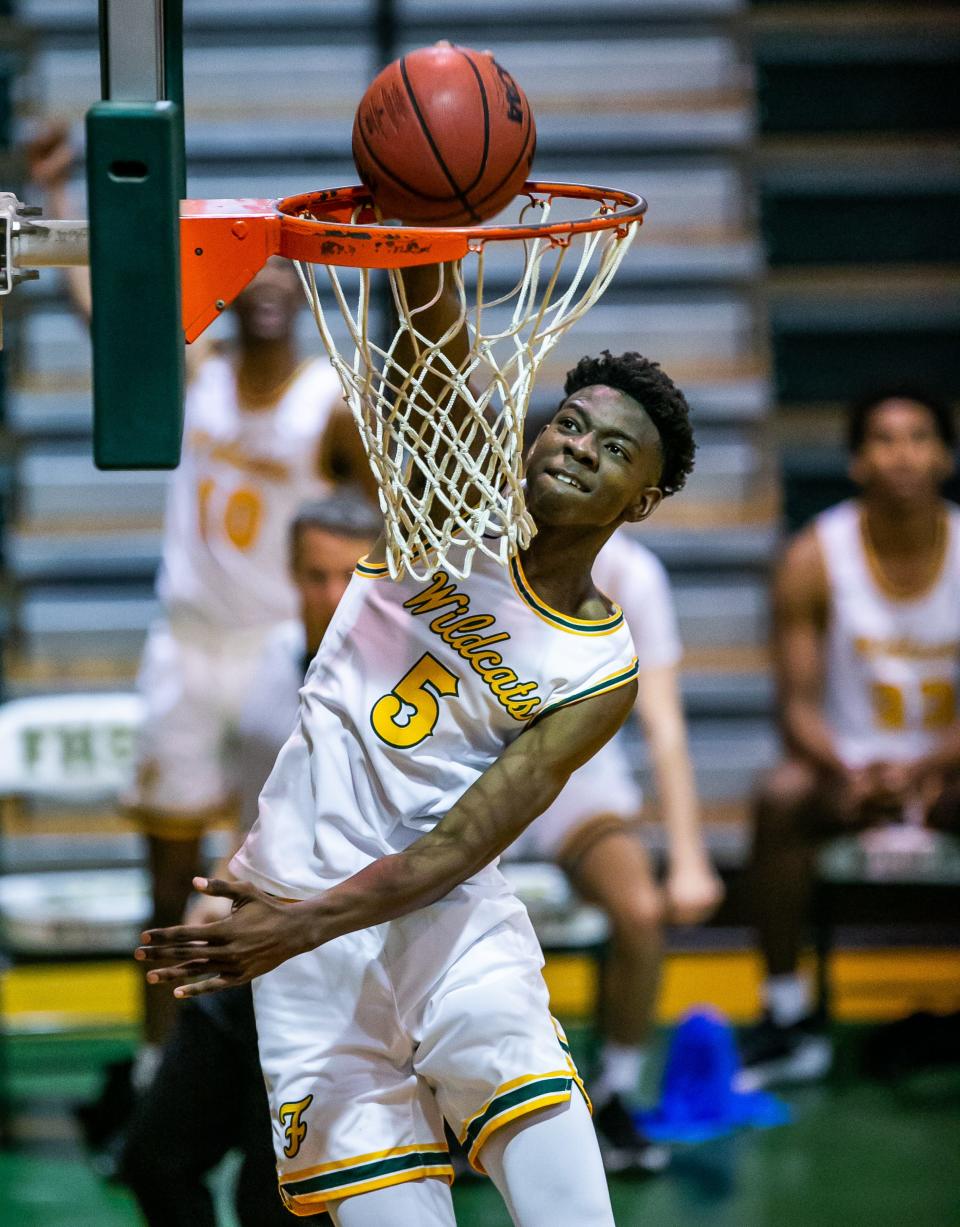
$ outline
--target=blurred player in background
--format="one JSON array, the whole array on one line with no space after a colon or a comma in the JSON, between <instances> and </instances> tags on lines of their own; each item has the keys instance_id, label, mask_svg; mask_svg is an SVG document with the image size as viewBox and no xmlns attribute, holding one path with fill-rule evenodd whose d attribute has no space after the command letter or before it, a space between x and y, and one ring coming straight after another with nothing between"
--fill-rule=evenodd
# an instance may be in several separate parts
<instances>
[{"instance_id":1,"label":"blurred player in background","mask_svg":"<svg viewBox=\"0 0 960 1227\"><path fill-rule=\"evenodd\" d=\"M573 775L556 802L527 829L510 854L557 860L580 895L601 908L611 921L611 942L601 990L602 1045L598 1070L589 1087L594 1106L594 1118L607 1171L660 1171L668 1164L669 1151L651 1143L634 1126L627 1105L638 1091L646 1059L646 1046L654 1018L662 955L664 922L694 924L710 915L721 899L723 889L704 848L679 688L678 669L682 651L667 574L655 554L620 530L600 551L592 573L597 587L623 610L637 650L639 667L636 711L648 744L657 797L668 835L667 876L660 887L636 829L644 802L621 733Z\"/></svg>"},{"instance_id":2,"label":"blurred player in background","mask_svg":"<svg viewBox=\"0 0 960 1227\"><path fill-rule=\"evenodd\" d=\"M750 1086L821 1076L831 1064L830 1043L812 1012L811 988L797 968L817 848L826 837L893 820L956 828L960 819L960 724L957 697L960 680L960 511L939 493L953 467L956 436L950 407L924 391L892 387L852 405L849 424L850 473L862 493L820 515L791 542L773 580L774 648L782 726L789 757L763 782L756 800L751 896L767 971L764 1019L743 1038L744 1084Z\"/></svg>"},{"instance_id":3,"label":"blurred player in background","mask_svg":"<svg viewBox=\"0 0 960 1227\"><path fill-rule=\"evenodd\" d=\"M214 1227L213 1200L203 1178L230 1149L238 1148L243 1156L234 1200L240 1227L271 1227L292 1221L278 1194L269 1109L259 1062L251 992L249 984L181 1004L155 1079L137 1104L127 1137L121 1175L133 1190L150 1227ZM241 832L247 831L256 817L258 795L297 719L300 685L360 556L370 550L382 527L370 502L356 494L344 493L302 507L290 530L290 564L300 603L300 617L279 623L269 635L239 721ZM187 913L190 924L221 919L229 910L229 900L199 896Z\"/></svg>"},{"instance_id":4,"label":"blurred player in background","mask_svg":"<svg viewBox=\"0 0 960 1227\"><path fill-rule=\"evenodd\" d=\"M287 567L286 537L297 507L347 481L374 491L369 465L334 371L326 358L302 359L295 326L305 299L293 264L274 257L237 298L231 312L236 324L234 343L224 348L209 344L189 349L181 463L169 480L157 590L164 612L148 632L137 683L146 705L135 790L126 800L148 839L155 923L173 924L182 916L200 860L204 828L232 817L237 791L236 725L268 635L275 626L296 616L297 600ZM51 215L68 213L67 186L72 160L65 128L53 125L30 146L31 175L46 192ZM146 987L144 1043L133 1066L134 1088L148 1085L173 1018L171 995ZM90 301L86 269L70 270L68 284L77 310L89 317ZM91 1137L108 1129L106 1121L92 1126Z\"/></svg>"},{"instance_id":5,"label":"blurred player in background","mask_svg":"<svg viewBox=\"0 0 960 1227\"><path fill-rule=\"evenodd\" d=\"M169 924L181 917L199 862L203 828L231 811L237 792L236 731L266 641L274 627L296 615L296 596L287 571L286 533L299 504L330 491L337 480L368 481L369 471L357 432L342 401L339 383L327 359L300 360L294 326L304 298L292 264L273 259L234 303L238 342L232 352L207 356L187 386L183 454L168 488L162 559L157 588L165 613L149 630L138 681L147 708L135 794L128 799L149 840L156 917ZM148 989L145 1031L147 1046L162 1043L171 1022L171 998ZM148 1081L152 1049L146 1048L140 1066Z\"/></svg>"}]
</instances>

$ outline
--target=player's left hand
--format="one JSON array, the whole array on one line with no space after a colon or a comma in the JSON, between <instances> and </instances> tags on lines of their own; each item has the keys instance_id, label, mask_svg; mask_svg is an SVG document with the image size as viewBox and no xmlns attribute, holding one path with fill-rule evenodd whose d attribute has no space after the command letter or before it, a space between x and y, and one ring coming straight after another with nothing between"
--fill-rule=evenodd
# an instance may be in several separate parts
<instances>
[{"instance_id":1,"label":"player's left hand","mask_svg":"<svg viewBox=\"0 0 960 1227\"><path fill-rule=\"evenodd\" d=\"M245 983L309 948L300 914L296 905L277 900L249 883L194 878L194 888L202 894L232 900L232 910L228 916L211 924L177 926L145 931L134 956L138 961L155 965L146 973L150 984L175 983L174 996L185 999Z\"/></svg>"},{"instance_id":2,"label":"player's left hand","mask_svg":"<svg viewBox=\"0 0 960 1227\"><path fill-rule=\"evenodd\" d=\"M716 910L723 898L724 886L719 876L704 855L670 865L664 886L668 919L675 924L693 924L702 922Z\"/></svg>"}]
</instances>

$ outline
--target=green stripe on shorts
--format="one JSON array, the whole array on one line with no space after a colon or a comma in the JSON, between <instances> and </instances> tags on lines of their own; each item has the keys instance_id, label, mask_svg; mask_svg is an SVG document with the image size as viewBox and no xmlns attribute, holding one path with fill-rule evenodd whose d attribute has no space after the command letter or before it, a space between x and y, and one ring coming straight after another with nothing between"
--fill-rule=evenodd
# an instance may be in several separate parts
<instances>
[{"instance_id":1,"label":"green stripe on shorts","mask_svg":"<svg viewBox=\"0 0 960 1227\"><path fill-rule=\"evenodd\" d=\"M431 1168L448 1164L449 1159L447 1151L414 1151L403 1154L359 1163L354 1166L346 1166L298 1180L283 1183L283 1191L291 1197L332 1191L423 1167Z\"/></svg>"},{"instance_id":2,"label":"green stripe on shorts","mask_svg":"<svg viewBox=\"0 0 960 1227\"><path fill-rule=\"evenodd\" d=\"M515 1107L552 1093L570 1092L573 1079L569 1076L554 1076L526 1083L509 1091L495 1097L481 1114L472 1120L467 1128L463 1143L469 1152L483 1129L490 1120Z\"/></svg>"}]
</instances>

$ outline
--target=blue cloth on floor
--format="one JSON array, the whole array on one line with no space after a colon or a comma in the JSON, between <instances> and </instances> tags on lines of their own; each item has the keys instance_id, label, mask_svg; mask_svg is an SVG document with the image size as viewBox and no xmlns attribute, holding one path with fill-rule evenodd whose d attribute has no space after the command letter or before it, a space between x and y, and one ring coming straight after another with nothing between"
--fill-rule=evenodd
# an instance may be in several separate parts
<instances>
[{"instance_id":1,"label":"blue cloth on floor","mask_svg":"<svg viewBox=\"0 0 960 1227\"><path fill-rule=\"evenodd\" d=\"M677 1026L671 1038L661 1081L660 1103L655 1109L635 1113L635 1122L652 1140L667 1142L698 1142L722 1136L740 1127L766 1128L790 1122L790 1110L784 1102L773 1095L762 1091L744 1093L734 1090L734 1079L740 1068L739 1056L732 1026L720 1015L712 1011L695 1011L685 1016Z\"/></svg>"}]
</instances>

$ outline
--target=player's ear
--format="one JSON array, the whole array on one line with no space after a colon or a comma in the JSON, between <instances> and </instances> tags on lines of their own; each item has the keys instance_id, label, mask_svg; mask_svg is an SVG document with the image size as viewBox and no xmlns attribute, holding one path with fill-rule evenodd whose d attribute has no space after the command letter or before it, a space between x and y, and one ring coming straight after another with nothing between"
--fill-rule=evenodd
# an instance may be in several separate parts
<instances>
[{"instance_id":1,"label":"player's ear","mask_svg":"<svg viewBox=\"0 0 960 1227\"><path fill-rule=\"evenodd\" d=\"M627 508L623 516L623 522L636 523L646 519L653 513L660 504L664 496L662 489L652 486L641 490L637 497Z\"/></svg>"},{"instance_id":2,"label":"player's ear","mask_svg":"<svg viewBox=\"0 0 960 1227\"><path fill-rule=\"evenodd\" d=\"M847 471L849 477L853 483L859 487L862 487L866 476L861 453L859 451L852 454L848 462Z\"/></svg>"}]
</instances>

